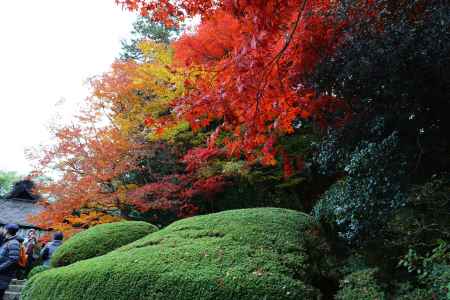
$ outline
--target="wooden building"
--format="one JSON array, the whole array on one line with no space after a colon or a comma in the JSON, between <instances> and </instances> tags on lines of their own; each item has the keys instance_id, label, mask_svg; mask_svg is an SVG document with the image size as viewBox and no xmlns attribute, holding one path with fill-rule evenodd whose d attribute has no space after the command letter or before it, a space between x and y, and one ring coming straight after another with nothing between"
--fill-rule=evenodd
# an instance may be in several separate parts
<instances>
[{"instance_id":1,"label":"wooden building","mask_svg":"<svg viewBox=\"0 0 450 300\"><path fill-rule=\"evenodd\" d=\"M24 180L16 183L11 193L4 198L0 200L0 229L9 223L16 223L20 228L19 235L25 237L27 233L30 229L35 229L38 236L39 236L45 232L28 221L29 216L38 214L43 209L38 204L39 196L33 194L33 190L34 184L28 180Z\"/></svg>"}]
</instances>

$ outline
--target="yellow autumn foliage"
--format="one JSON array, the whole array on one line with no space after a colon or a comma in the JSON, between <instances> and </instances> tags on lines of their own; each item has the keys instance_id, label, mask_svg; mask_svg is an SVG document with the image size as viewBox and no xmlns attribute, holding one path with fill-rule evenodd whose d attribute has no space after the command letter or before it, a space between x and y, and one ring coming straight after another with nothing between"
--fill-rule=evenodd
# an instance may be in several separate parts
<instances>
[{"instance_id":1,"label":"yellow autumn foliage","mask_svg":"<svg viewBox=\"0 0 450 300\"><path fill-rule=\"evenodd\" d=\"M144 125L146 118L157 119L170 111L170 102L184 95L184 85L185 75L183 70L172 67L173 51L170 46L146 40L140 43L139 47L144 56L143 62L127 61L116 62L112 67L111 71L93 81L94 94L109 113L110 119L120 130L126 136L136 136L142 139L153 141L159 139L170 140L177 132L189 129L186 122L182 121L168 130L162 137L155 134L155 130Z\"/></svg>"}]
</instances>

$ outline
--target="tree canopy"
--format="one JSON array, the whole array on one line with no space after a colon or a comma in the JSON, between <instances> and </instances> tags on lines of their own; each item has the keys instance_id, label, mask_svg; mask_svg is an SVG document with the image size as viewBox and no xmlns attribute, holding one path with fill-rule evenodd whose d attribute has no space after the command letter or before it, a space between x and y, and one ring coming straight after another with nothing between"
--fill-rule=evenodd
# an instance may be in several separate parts
<instances>
[{"instance_id":1,"label":"tree canopy","mask_svg":"<svg viewBox=\"0 0 450 300\"><path fill-rule=\"evenodd\" d=\"M20 180L20 176L15 172L9 171L0 171L0 197L3 197L10 192L13 186L16 181Z\"/></svg>"},{"instance_id":2,"label":"tree canopy","mask_svg":"<svg viewBox=\"0 0 450 300\"><path fill-rule=\"evenodd\" d=\"M119 5L141 14L132 39L123 43L122 53L110 70L91 79L92 93L75 123L55 129L56 143L36 153L40 173L54 167L63 175L60 180L42 185L41 190L58 200L46 203L47 209L34 220L45 227L76 231L98 224L125 219L145 220L163 226L181 218L236 208L271 206L295 209L310 213L319 223L337 257L339 267L330 286L343 287L338 295L342 298L358 295L368 282L372 282L366 296L404 298L427 294L437 299L446 292L443 283L449 275L450 204L448 176L450 172L449 110L450 14L445 1L431 0L409 1L375 0L371 1L291 0L286 1L138 0L116 0ZM195 31L182 31L182 26L194 18L200 18L200 23Z\"/></svg>"}]
</instances>

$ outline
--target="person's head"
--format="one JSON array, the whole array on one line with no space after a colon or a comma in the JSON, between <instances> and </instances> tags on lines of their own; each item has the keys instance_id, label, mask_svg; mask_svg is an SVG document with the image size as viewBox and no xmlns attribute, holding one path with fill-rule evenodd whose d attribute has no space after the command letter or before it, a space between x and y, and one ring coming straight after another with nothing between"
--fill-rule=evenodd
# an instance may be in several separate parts
<instances>
[{"instance_id":1,"label":"person's head","mask_svg":"<svg viewBox=\"0 0 450 300\"><path fill-rule=\"evenodd\" d=\"M63 233L61 232L56 232L55 234L54 232L53 239L53 240L57 240L62 241L64 236L63 237Z\"/></svg>"},{"instance_id":2,"label":"person's head","mask_svg":"<svg viewBox=\"0 0 450 300\"><path fill-rule=\"evenodd\" d=\"M28 237L30 238L35 237L36 233L37 232L33 229L30 229L27 234Z\"/></svg>"},{"instance_id":3,"label":"person's head","mask_svg":"<svg viewBox=\"0 0 450 300\"><path fill-rule=\"evenodd\" d=\"M7 235L12 236L16 235L16 234L19 230L19 226L16 224L12 223L5 225L5 230Z\"/></svg>"}]
</instances>

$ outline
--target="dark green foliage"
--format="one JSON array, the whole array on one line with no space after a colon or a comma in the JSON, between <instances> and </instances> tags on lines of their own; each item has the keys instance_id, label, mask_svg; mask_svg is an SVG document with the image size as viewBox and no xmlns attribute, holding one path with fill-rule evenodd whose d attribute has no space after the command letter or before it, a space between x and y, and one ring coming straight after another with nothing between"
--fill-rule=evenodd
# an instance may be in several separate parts
<instances>
[{"instance_id":1,"label":"dark green foliage","mask_svg":"<svg viewBox=\"0 0 450 300\"><path fill-rule=\"evenodd\" d=\"M450 85L448 73L450 69L450 37L448 30L450 23L450 11L443 1L429 1L421 10L417 9L415 1L409 1L408 5L391 3L373 19L356 25L354 31L350 30L345 41L332 58L325 59L312 78L312 83L319 92L334 94L347 100L353 111L352 121L339 128L330 128L319 145L315 160L321 173L340 179L324 196L314 211L324 220L337 223L341 235L349 241L366 242L381 236L382 225L405 204L410 184L424 184L432 175L450 171L450 141L448 132L450 104L448 97ZM340 13L344 16L355 1L342 1ZM383 31L375 24L383 20ZM376 4L383 5L390 1L380 0Z\"/></svg>"},{"instance_id":2,"label":"dark green foliage","mask_svg":"<svg viewBox=\"0 0 450 300\"><path fill-rule=\"evenodd\" d=\"M439 299L443 299L448 291L448 286L450 283L450 246L447 242L440 240L438 246L424 256L422 256L412 249L409 250L407 255L404 256L400 261L399 266L407 268L408 272L412 273L416 275L417 282L420 287L425 288L433 293Z\"/></svg>"},{"instance_id":3,"label":"dark green foliage","mask_svg":"<svg viewBox=\"0 0 450 300\"><path fill-rule=\"evenodd\" d=\"M411 249L419 256L425 256L433 250L440 241L450 241L450 180L447 173L439 176L434 176L428 181L421 185L413 186L410 191L404 207L396 211L383 228L383 236L388 237L384 239L383 243L386 250L394 256L398 257L405 254Z\"/></svg>"},{"instance_id":4,"label":"dark green foliage","mask_svg":"<svg viewBox=\"0 0 450 300\"><path fill-rule=\"evenodd\" d=\"M248 176L235 176L229 179L230 183L220 195L210 203L207 203L211 205L204 210L209 211L221 211L231 209L261 207L273 206L298 210L307 211L307 206L310 196L309 194L315 187L308 177L298 176L286 179L283 178L282 171L259 168L258 170L254 169Z\"/></svg>"},{"instance_id":5,"label":"dark green foliage","mask_svg":"<svg viewBox=\"0 0 450 300\"><path fill-rule=\"evenodd\" d=\"M347 100L357 99L354 104L358 110L377 109L379 113L388 108L394 109L402 123L404 116L414 115L411 125L413 130L418 129L417 125L424 125L425 133L442 132L448 122L447 113L449 109L448 93L450 86L448 73L449 68L450 38L448 31L450 20L450 12L445 1L432 1L422 7L422 12L417 6L418 1L394 2L391 9L382 9L376 18L366 20L354 26L343 43L334 56L325 60L313 78L317 87L323 91L332 92ZM352 4L358 1L341 1L343 18ZM393 0L378 0L379 5L384 5ZM383 31L377 26L377 22L383 22ZM363 101L362 105L358 105L359 101ZM434 130L430 127L434 123Z\"/></svg>"},{"instance_id":6,"label":"dark green foliage","mask_svg":"<svg viewBox=\"0 0 450 300\"><path fill-rule=\"evenodd\" d=\"M347 276L341 281L340 285L341 289L337 292L336 299L339 300L381 300L386 299L385 294L382 289L377 282L376 275L377 269L367 269L355 272Z\"/></svg>"},{"instance_id":7,"label":"dark green foliage","mask_svg":"<svg viewBox=\"0 0 450 300\"><path fill-rule=\"evenodd\" d=\"M417 282L414 285L409 282L405 282L398 287L395 294L395 299L408 300L437 299L450 299L450 266L442 264L436 264L431 267L430 272L425 275Z\"/></svg>"},{"instance_id":8,"label":"dark green foliage","mask_svg":"<svg viewBox=\"0 0 450 300\"><path fill-rule=\"evenodd\" d=\"M404 205L405 196L402 192L402 181L406 165L399 151L398 133L395 132L378 142L362 141L348 156L347 162L343 167L346 177L333 185L319 201L314 210L314 214L317 218L338 224L340 234L344 239L351 241L372 236L376 234L384 224L393 211Z\"/></svg>"},{"instance_id":9,"label":"dark green foliage","mask_svg":"<svg viewBox=\"0 0 450 300\"><path fill-rule=\"evenodd\" d=\"M135 242L103 256L79 262L66 267L54 269L32 278L27 285L23 293L23 300L64 299L80 299L80 294L85 299L214 299L316 299L321 293L313 284L326 274L329 267L326 252L326 245L318 236L318 228L311 217L305 214L289 210L272 208L261 208L230 211L185 219L174 223L163 229Z\"/></svg>"},{"instance_id":10,"label":"dark green foliage","mask_svg":"<svg viewBox=\"0 0 450 300\"><path fill-rule=\"evenodd\" d=\"M0 170L0 198L7 195L11 190L13 186L14 182L16 182L20 180L20 176L15 172L8 172Z\"/></svg>"},{"instance_id":11,"label":"dark green foliage","mask_svg":"<svg viewBox=\"0 0 450 300\"><path fill-rule=\"evenodd\" d=\"M362 271L366 269L370 269L365 258L361 255L357 254L353 254L346 258L340 266L339 264L339 272L345 276L349 275L356 272Z\"/></svg>"},{"instance_id":12,"label":"dark green foliage","mask_svg":"<svg viewBox=\"0 0 450 300\"><path fill-rule=\"evenodd\" d=\"M159 229L151 224L145 222L135 221L125 221L123 222L111 223L98 225L75 235L63 243L52 256L51 261L51 265L55 267L65 266L81 260L87 259L103 255L122 246L137 240Z\"/></svg>"},{"instance_id":13,"label":"dark green foliage","mask_svg":"<svg viewBox=\"0 0 450 300\"><path fill-rule=\"evenodd\" d=\"M175 28L168 28L163 24L150 21L148 17L141 16L133 23L133 31L131 32L132 36L129 40L122 40L122 50L120 55L120 59L125 60L134 60L141 61L143 58L142 52L139 48L139 43L144 40L148 39L153 41L159 43L169 44L177 35L179 30Z\"/></svg>"},{"instance_id":14,"label":"dark green foliage","mask_svg":"<svg viewBox=\"0 0 450 300\"><path fill-rule=\"evenodd\" d=\"M318 144L313 163L320 173L336 181L315 206L314 213L332 233L337 231L342 241L346 241L342 253L359 253L369 267L376 266L384 283L386 296L393 299L447 299L448 280L442 268L448 267L448 252L443 245L449 241L450 221L450 187L449 183L450 159L450 137L448 133L450 105L450 33L450 10L446 1L402 1L380 0L373 3L382 6L371 19L355 24L332 57L324 59L311 78L311 84L319 93L332 94L346 100L353 113L351 120L342 126L331 126L324 132L322 140ZM340 9L338 13L345 18L358 1L339 1ZM360 270L362 263L343 265ZM339 295L353 290L344 286ZM355 291L353 299L364 299ZM403 288L397 291L399 281ZM348 270L341 270L341 274L346 274Z\"/></svg>"},{"instance_id":15,"label":"dark green foliage","mask_svg":"<svg viewBox=\"0 0 450 300\"><path fill-rule=\"evenodd\" d=\"M332 182L328 177L317 173L312 167L311 161L314 149L312 145L316 143L319 137L314 131L311 125L305 122L301 127L301 134L296 134L280 138L279 143L280 152L284 151L288 155L277 155L278 165L268 167L253 163L250 167L245 161L237 161L234 165L235 172L221 172L229 175L231 184L225 188L224 192L211 203L210 211L214 212L231 209L272 206L310 212L314 203L314 199L330 186ZM288 163L292 169L292 174L287 175L283 166ZM230 164L228 159L222 164Z\"/></svg>"},{"instance_id":16,"label":"dark green foliage","mask_svg":"<svg viewBox=\"0 0 450 300\"><path fill-rule=\"evenodd\" d=\"M428 277L426 281L431 288L431 290L436 299L450 299L450 265L442 265L436 264L433 268Z\"/></svg>"},{"instance_id":17,"label":"dark green foliage","mask_svg":"<svg viewBox=\"0 0 450 300\"><path fill-rule=\"evenodd\" d=\"M432 297L434 297L432 292L426 289L415 289L406 294L401 295L396 298L398 300L418 300L431 299L435 299ZM447 298L442 298L445 299Z\"/></svg>"},{"instance_id":18,"label":"dark green foliage","mask_svg":"<svg viewBox=\"0 0 450 300\"><path fill-rule=\"evenodd\" d=\"M49 268L49 267L42 265L38 265L40 266L37 266L32 269L31 270L28 274L27 277L29 279L35 275L44 271L48 270Z\"/></svg>"},{"instance_id":19,"label":"dark green foliage","mask_svg":"<svg viewBox=\"0 0 450 300\"><path fill-rule=\"evenodd\" d=\"M333 57L324 61L313 76L314 85L322 92L331 93L348 100L357 119L363 119L351 128L346 129L347 133L336 149L336 162L343 153L351 151L352 146L368 133L364 124L381 117L390 120L387 129L391 132L398 131L401 143L415 164L412 170L417 175L416 179L426 179L433 174L442 172L450 167L450 160L448 154L450 120L447 115L450 110L450 102L448 96L450 92L450 77L447 72L450 68L450 37L448 30L450 23L450 11L444 1L428 1L419 17L411 17L418 12L402 2L396 10L390 11L386 9L382 10L378 18L386 18L383 32L375 24L375 20L360 24L348 34L348 38ZM343 15L346 15L347 5L356 1L343 1ZM414 6L418 1L405 1ZM389 1L380 0L380 6Z\"/></svg>"},{"instance_id":20,"label":"dark green foliage","mask_svg":"<svg viewBox=\"0 0 450 300\"><path fill-rule=\"evenodd\" d=\"M396 288L395 295L395 299L404 300L416 300L433 299L433 294L431 290L426 288L418 288L414 286L409 282L404 282L406 283L399 284Z\"/></svg>"}]
</instances>

